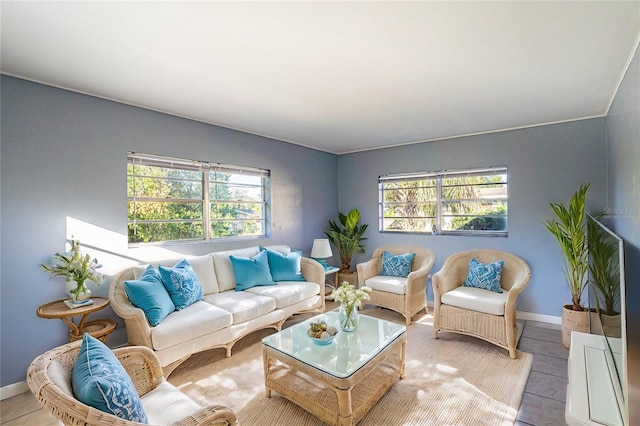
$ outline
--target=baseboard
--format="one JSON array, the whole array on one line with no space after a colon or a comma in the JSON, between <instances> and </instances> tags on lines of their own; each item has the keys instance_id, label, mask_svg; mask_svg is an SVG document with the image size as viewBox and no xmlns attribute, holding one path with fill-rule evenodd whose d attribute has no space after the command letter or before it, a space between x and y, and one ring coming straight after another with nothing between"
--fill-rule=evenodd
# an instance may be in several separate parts
<instances>
[{"instance_id":1,"label":"baseboard","mask_svg":"<svg viewBox=\"0 0 640 426\"><path fill-rule=\"evenodd\" d=\"M29 388L26 381L16 383L12 384L0 388L0 400L4 400L20 394L29 391Z\"/></svg>"},{"instance_id":2,"label":"baseboard","mask_svg":"<svg viewBox=\"0 0 640 426\"><path fill-rule=\"evenodd\" d=\"M520 320L528 320L535 321L552 324L561 325L561 317L557 316L543 315L529 312L517 311L515 316Z\"/></svg>"}]
</instances>

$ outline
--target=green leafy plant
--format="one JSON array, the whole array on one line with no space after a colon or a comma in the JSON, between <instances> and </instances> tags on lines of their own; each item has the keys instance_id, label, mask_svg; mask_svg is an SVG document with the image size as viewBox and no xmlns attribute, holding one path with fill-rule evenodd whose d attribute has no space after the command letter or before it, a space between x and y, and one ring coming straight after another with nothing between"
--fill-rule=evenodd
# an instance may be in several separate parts
<instances>
[{"instance_id":1,"label":"green leafy plant","mask_svg":"<svg viewBox=\"0 0 640 426\"><path fill-rule=\"evenodd\" d=\"M604 230L593 221L589 221L587 229L588 241L588 249L591 260L589 267L591 278L592 287L598 298L597 302L602 312L607 315L616 315L615 307L620 298L620 287L619 282L620 276L617 241L610 239Z\"/></svg>"},{"instance_id":2,"label":"green leafy plant","mask_svg":"<svg viewBox=\"0 0 640 426\"><path fill-rule=\"evenodd\" d=\"M546 228L551 232L558 242L562 251L564 259L564 272L572 297L572 309L578 311L583 310L581 303L581 296L587 284L588 261L587 240L585 229L585 204L586 194L590 184L586 183L579 188L572 196L567 206L557 203L549 203L558 220L550 220L546 222Z\"/></svg>"},{"instance_id":3,"label":"green leafy plant","mask_svg":"<svg viewBox=\"0 0 640 426\"><path fill-rule=\"evenodd\" d=\"M354 252L361 253L365 252L363 241L367 239L363 236L368 227L368 224L359 225L361 217L360 213L355 207L345 215L339 212L339 224L329 220L329 231L324 233L334 245L338 249L341 261L341 267L340 272L350 272L351 262Z\"/></svg>"}]
</instances>

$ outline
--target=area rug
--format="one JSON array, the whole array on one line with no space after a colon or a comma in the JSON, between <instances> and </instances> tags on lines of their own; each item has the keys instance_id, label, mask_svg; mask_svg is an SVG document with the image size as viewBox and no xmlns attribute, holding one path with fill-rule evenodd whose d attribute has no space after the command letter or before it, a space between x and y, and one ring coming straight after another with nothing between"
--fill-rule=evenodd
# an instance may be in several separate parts
<instances>
[{"instance_id":1,"label":"area rug","mask_svg":"<svg viewBox=\"0 0 640 426\"><path fill-rule=\"evenodd\" d=\"M439 340L432 337L432 316L424 315L409 327L406 360L406 377L396 382L362 420L358 425L512 425L515 421L532 363L532 355L520 351L516 360L510 359L507 351L479 339L452 333L440 333ZM223 349L216 349L194 355L175 370L168 380L202 405L225 404L236 412L239 423L244 426L261 425L324 425L322 421L273 391L272 398L265 398L263 369L261 353L261 339L274 331L262 330L245 337L234 347L232 358L225 358ZM363 314L400 322L404 319L392 311L378 308L363 310ZM311 316L299 315L287 323L305 321Z\"/></svg>"}]
</instances>

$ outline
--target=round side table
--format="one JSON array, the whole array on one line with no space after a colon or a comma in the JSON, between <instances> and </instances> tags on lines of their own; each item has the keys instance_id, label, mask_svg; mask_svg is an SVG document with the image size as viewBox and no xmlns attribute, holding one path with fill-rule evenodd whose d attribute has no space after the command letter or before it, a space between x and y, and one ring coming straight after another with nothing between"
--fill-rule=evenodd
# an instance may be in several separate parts
<instances>
[{"instance_id":1,"label":"round side table","mask_svg":"<svg viewBox=\"0 0 640 426\"><path fill-rule=\"evenodd\" d=\"M116 322L110 319L100 319L87 322L87 318L90 313L98 311L105 308L110 303L108 298L100 297L92 297L93 304L85 306L70 308L64 303L66 299L62 299L47 303L38 307L36 313L38 317L49 319L60 319L67 324L70 330L70 341L80 340L86 331L87 332L104 343L107 337L116 327ZM73 316L81 316L80 320L77 324L73 322Z\"/></svg>"}]
</instances>

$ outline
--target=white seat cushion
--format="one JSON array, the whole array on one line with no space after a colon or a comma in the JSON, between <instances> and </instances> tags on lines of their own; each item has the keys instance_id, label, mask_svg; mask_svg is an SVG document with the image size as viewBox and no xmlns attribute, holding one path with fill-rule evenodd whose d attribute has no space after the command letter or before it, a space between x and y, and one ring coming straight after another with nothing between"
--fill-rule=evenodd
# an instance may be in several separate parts
<instances>
[{"instance_id":1,"label":"white seat cushion","mask_svg":"<svg viewBox=\"0 0 640 426\"><path fill-rule=\"evenodd\" d=\"M161 350L197 337L209 334L229 326L232 324L233 318L231 313L227 311L203 301L198 301L184 309L171 313L156 326L151 329L153 349L157 350Z\"/></svg>"},{"instance_id":2,"label":"white seat cushion","mask_svg":"<svg viewBox=\"0 0 640 426\"><path fill-rule=\"evenodd\" d=\"M149 423L158 425L165 424L172 424L194 413L202 407L184 394L178 388L166 381L158 385L157 387L141 397L141 402L144 410L147 415Z\"/></svg>"},{"instance_id":3,"label":"white seat cushion","mask_svg":"<svg viewBox=\"0 0 640 426\"><path fill-rule=\"evenodd\" d=\"M276 309L276 301L272 298L249 293L244 291L226 291L221 293L213 294L205 296L204 300L213 305L230 312L233 316L233 324L237 324L245 322L268 313Z\"/></svg>"},{"instance_id":4,"label":"white seat cushion","mask_svg":"<svg viewBox=\"0 0 640 426\"><path fill-rule=\"evenodd\" d=\"M280 281L276 285L264 286L257 286L243 291L272 298L276 301L276 308L278 309L289 306L307 299L319 293L319 286L315 283L306 282Z\"/></svg>"},{"instance_id":5,"label":"white seat cushion","mask_svg":"<svg viewBox=\"0 0 640 426\"><path fill-rule=\"evenodd\" d=\"M443 294L441 297L441 302L448 305L493 315L504 315L504 310L509 294L509 290L502 288L503 293L498 293L488 290L477 288L461 286Z\"/></svg>"},{"instance_id":6,"label":"white seat cushion","mask_svg":"<svg viewBox=\"0 0 640 426\"><path fill-rule=\"evenodd\" d=\"M402 277L386 276L375 276L365 280L365 285L375 290L380 291L402 295L406 294L406 290L407 278Z\"/></svg>"}]
</instances>

